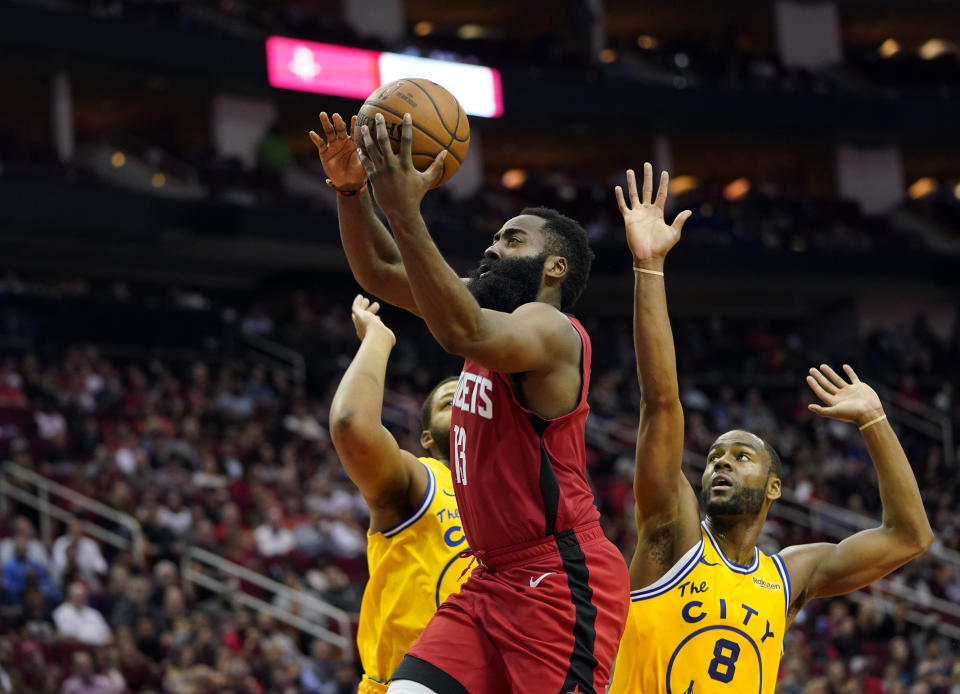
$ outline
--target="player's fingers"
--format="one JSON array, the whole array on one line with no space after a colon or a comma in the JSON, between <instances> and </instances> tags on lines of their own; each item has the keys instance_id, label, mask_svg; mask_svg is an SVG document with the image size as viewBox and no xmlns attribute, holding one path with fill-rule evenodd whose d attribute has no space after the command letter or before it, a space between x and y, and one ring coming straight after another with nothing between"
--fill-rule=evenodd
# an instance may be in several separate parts
<instances>
[{"instance_id":1,"label":"player's fingers","mask_svg":"<svg viewBox=\"0 0 960 694\"><path fill-rule=\"evenodd\" d=\"M412 119L410 113L404 114L401 130L400 159L401 163L406 164L412 164L412 142L413 136Z\"/></svg>"},{"instance_id":2,"label":"player's fingers","mask_svg":"<svg viewBox=\"0 0 960 694\"><path fill-rule=\"evenodd\" d=\"M363 152L375 169L383 166L383 157L381 152L371 133L369 126L363 125L361 128L361 143Z\"/></svg>"},{"instance_id":3,"label":"player's fingers","mask_svg":"<svg viewBox=\"0 0 960 694\"><path fill-rule=\"evenodd\" d=\"M831 396L813 376L807 376L806 381L808 385L814 393L818 397L825 402L829 402Z\"/></svg>"},{"instance_id":4,"label":"player's fingers","mask_svg":"<svg viewBox=\"0 0 960 694\"><path fill-rule=\"evenodd\" d=\"M448 153L446 149L440 151L428 168L423 173L423 174L432 186L436 184L442 176L444 169L444 161Z\"/></svg>"},{"instance_id":5,"label":"player's fingers","mask_svg":"<svg viewBox=\"0 0 960 694\"><path fill-rule=\"evenodd\" d=\"M811 368L809 373L823 389L823 390L832 395L837 392L837 387L822 373L817 369Z\"/></svg>"},{"instance_id":6,"label":"player's fingers","mask_svg":"<svg viewBox=\"0 0 960 694\"><path fill-rule=\"evenodd\" d=\"M368 308L367 310L371 313L373 314L377 314L380 308L380 306L379 302L373 302Z\"/></svg>"},{"instance_id":7,"label":"player's fingers","mask_svg":"<svg viewBox=\"0 0 960 694\"><path fill-rule=\"evenodd\" d=\"M660 181L655 200L655 205L662 210L665 206L669 187L669 176L668 172L664 170L661 174Z\"/></svg>"},{"instance_id":8,"label":"player's fingers","mask_svg":"<svg viewBox=\"0 0 960 694\"><path fill-rule=\"evenodd\" d=\"M642 201L645 206L651 203L653 181L652 183L653 171L652 166L649 162L645 162L643 168Z\"/></svg>"},{"instance_id":9,"label":"player's fingers","mask_svg":"<svg viewBox=\"0 0 960 694\"><path fill-rule=\"evenodd\" d=\"M820 369L830 380L837 388L842 388L848 385L839 374L837 374L828 364L821 364Z\"/></svg>"},{"instance_id":10,"label":"player's fingers","mask_svg":"<svg viewBox=\"0 0 960 694\"><path fill-rule=\"evenodd\" d=\"M369 179L373 178L377 171L377 167L366 154L362 145L357 147L357 151L358 157L363 168Z\"/></svg>"},{"instance_id":11,"label":"player's fingers","mask_svg":"<svg viewBox=\"0 0 960 694\"><path fill-rule=\"evenodd\" d=\"M628 191L630 203L630 207L634 209L640 207L640 201L637 190L636 177L634 170L628 169L626 173L627 179Z\"/></svg>"},{"instance_id":12,"label":"player's fingers","mask_svg":"<svg viewBox=\"0 0 960 694\"><path fill-rule=\"evenodd\" d=\"M354 122L353 126L352 135L353 142L357 148L362 147L363 142L362 137L362 132L361 127L358 122Z\"/></svg>"},{"instance_id":13,"label":"player's fingers","mask_svg":"<svg viewBox=\"0 0 960 694\"><path fill-rule=\"evenodd\" d=\"M327 149L328 145L326 141L322 138L315 132L315 131L311 130L307 133L313 143L317 148L319 153L323 153Z\"/></svg>"},{"instance_id":14,"label":"player's fingers","mask_svg":"<svg viewBox=\"0 0 960 694\"><path fill-rule=\"evenodd\" d=\"M812 403L808 405L808 409L816 414L820 415L824 415L828 409L818 404Z\"/></svg>"},{"instance_id":15,"label":"player's fingers","mask_svg":"<svg viewBox=\"0 0 960 694\"><path fill-rule=\"evenodd\" d=\"M682 231L683 224L692 216L692 211L688 210L684 210L677 215L674 221L671 226L678 232Z\"/></svg>"},{"instance_id":16,"label":"player's fingers","mask_svg":"<svg viewBox=\"0 0 960 694\"><path fill-rule=\"evenodd\" d=\"M843 364L842 368L847 375L850 379L851 383L856 384L860 383L860 380L855 372L852 367L848 364Z\"/></svg>"},{"instance_id":17,"label":"player's fingers","mask_svg":"<svg viewBox=\"0 0 960 694\"><path fill-rule=\"evenodd\" d=\"M357 131L357 115L352 115L351 120L349 132L355 136Z\"/></svg>"},{"instance_id":18,"label":"player's fingers","mask_svg":"<svg viewBox=\"0 0 960 694\"><path fill-rule=\"evenodd\" d=\"M615 197L620 211L622 215L628 214L630 210L627 206L624 198L623 189L619 186L615 186Z\"/></svg>"},{"instance_id":19,"label":"player's fingers","mask_svg":"<svg viewBox=\"0 0 960 694\"><path fill-rule=\"evenodd\" d=\"M346 124L338 112L333 115L333 124L337 139L347 139L347 133Z\"/></svg>"},{"instance_id":20,"label":"player's fingers","mask_svg":"<svg viewBox=\"0 0 960 694\"><path fill-rule=\"evenodd\" d=\"M321 112L320 115L321 128L323 129L325 140L329 142L336 139L337 135L334 126L326 112Z\"/></svg>"},{"instance_id":21,"label":"player's fingers","mask_svg":"<svg viewBox=\"0 0 960 694\"><path fill-rule=\"evenodd\" d=\"M379 112L375 116L376 139L385 162L395 161L396 157L392 149L389 136L384 117Z\"/></svg>"}]
</instances>

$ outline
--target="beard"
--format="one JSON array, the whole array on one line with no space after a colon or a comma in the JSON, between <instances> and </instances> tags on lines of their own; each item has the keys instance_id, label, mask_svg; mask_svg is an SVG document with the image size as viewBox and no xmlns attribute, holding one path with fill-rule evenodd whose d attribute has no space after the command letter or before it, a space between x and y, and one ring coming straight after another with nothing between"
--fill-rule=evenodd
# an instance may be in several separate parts
<instances>
[{"instance_id":1,"label":"beard","mask_svg":"<svg viewBox=\"0 0 960 694\"><path fill-rule=\"evenodd\" d=\"M482 308L508 313L511 313L521 305L535 301L542 282L544 262L548 255L544 253L534 257L503 259L484 259L468 276L471 281L466 286ZM480 267L487 266L488 273L484 277L480 277Z\"/></svg>"},{"instance_id":2,"label":"beard","mask_svg":"<svg viewBox=\"0 0 960 694\"><path fill-rule=\"evenodd\" d=\"M429 430L435 446L440 454L442 460L449 462L450 458L450 428L437 428L431 426Z\"/></svg>"},{"instance_id":3,"label":"beard","mask_svg":"<svg viewBox=\"0 0 960 694\"><path fill-rule=\"evenodd\" d=\"M766 494L766 487L741 487L726 498L712 498L711 488L703 488L700 494L701 502L708 516L758 515L762 510Z\"/></svg>"}]
</instances>

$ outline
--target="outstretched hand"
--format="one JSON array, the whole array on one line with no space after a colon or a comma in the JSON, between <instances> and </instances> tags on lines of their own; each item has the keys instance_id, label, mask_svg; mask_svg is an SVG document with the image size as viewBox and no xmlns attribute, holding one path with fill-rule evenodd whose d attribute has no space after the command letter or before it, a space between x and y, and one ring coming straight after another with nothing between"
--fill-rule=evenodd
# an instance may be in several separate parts
<instances>
[{"instance_id":1,"label":"outstretched hand","mask_svg":"<svg viewBox=\"0 0 960 694\"><path fill-rule=\"evenodd\" d=\"M361 126L359 136L359 159L374 188L374 196L381 209L389 216L394 213L402 214L417 210L424 196L441 177L447 150L442 150L424 172L417 171L412 162L413 125L410 113L404 114L401 130L400 154L395 154L392 149L386 124L382 114L376 113L375 118L376 137L372 134L368 125Z\"/></svg>"},{"instance_id":2,"label":"outstretched hand","mask_svg":"<svg viewBox=\"0 0 960 694\"><path fill-rule=\"evenodd\" d=\"M814 403L807 406L811 411L824 417L855 423L861 426L883 415L882 404L878 395L869 385L860 381L853 369L847 364L843 364L843 369L851 382L846 381L827 364L823 364L818 368L810 368L806 381L813 392L824 402L826 406Z\"/></svg>"},{"instance_id":3,"label":"outstretched hand","mask_svg":"<svg viewBox=\"0 0 960 694\"><path fill-rule=\"evenodd\" d=\"M362 187L367 177L358 155L355 139L350 133L355 132L357 116L352 116L349 131L345 122L338 113L334 113L331 119L325 111L319 115L323 137L313 130L309 131L309 137L316 147L325 172L328 177L328 184L341 191L355 191Z\"/></svg>"},{"instance_id":4,"label":"outstretched hand","mask_svg":"<svg viewBox=\"0 0 960 694\"><path fill-rule=\"evenodd\" d=\"M351 315L357 334L361 341L365 339L366 335L375 331L380 331L389 337L391 347L396 342L394 333L384 324L378 314L381 305L377 302L371 302L368 298L358 294L353 301L351 309Z\"/></svg>"},{"instance_id":5,"label":"outstretched hand","mask_svg":"<svg viewBox=\"0 0 960 694\"><path fill-rule=\"evenodd\" d=\"M662 172L655 201L651 203L653 182L653 169L650 163L645 163L643 169L644 173L642 197L638 196L634 170L626 170L630 206L625 202L623 190L619 185L615 189L616 199L625 224L627 240L634 257L634 264L651 259L662 259L679 239L683 225L692 214L690 210L684 210L678 214L671 225L667 225L664 218L664 209L667 198L669 185L669 176L666 170Z\"/></svg>"}]
</instances>

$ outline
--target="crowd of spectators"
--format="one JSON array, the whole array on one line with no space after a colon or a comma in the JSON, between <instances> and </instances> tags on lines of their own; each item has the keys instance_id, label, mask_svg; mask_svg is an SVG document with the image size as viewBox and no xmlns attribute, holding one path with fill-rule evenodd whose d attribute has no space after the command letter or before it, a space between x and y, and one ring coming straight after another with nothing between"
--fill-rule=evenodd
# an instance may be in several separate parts
<instances>
[{"instance_id":1,"label":"crowd of spectators","mask_svg":"<svg viewBox=\"0 0 960 694\"><path fill-rule=\"evenodd\" d=\"M341 13L309 0L266 1L256 0L59 0L60 10L86 12L104 20L137 19L242 36L279 34L433 57L451 57L464 62L478 61L503 67L546 64L571 70L589 71L608 78L668 84L679 88L717 86L729 89L775 89L789 92L806 91L820 95L833 92L909 90L918 88L947 89L960 85L960 62L952 45L936 56L918 54L917 46L897 46L895 52L881 55L877 45L857 41L844 45L844 64L815 70L790 68L774 52L757 50L755 38L732 17L708 35L634 36L608 28L607 51L601 56L590 39L594 25L606 23L603 15L590 1L574 0L562 4L564 20L540 24L539 34L527 27L519 34L510 26L511 12L492 16L466 39L460 35L458 26L431 26L425 36L412 31L398 40L387 40L355 29Z\"/></svg>"},{"instance_id":2,"label":"crowd of spectators","mask_svg":"<svg viewBox=\"0 0 960 694\"><path fill-rule=\"evenodd\" d=\"M94 346L8 351L0 362L0 455L137 518L146 537L144 559L91 537L79 522L57 527L48 545L38 539L38 517L31 508L11 502L1 520L0 691L77 692L347 692L354 688L358 670L348 654L183 580L181 564L187 546L203 548L355 614L365 579L365 505L340 468L326 433L327 409L339 375L357 346L345 304L309 293L291 293L282 298L262 298L231 318L239 331L294 345L307 356L311 375L305 387L288 372L218 353L191 362L106 356ZM742 426L769 438L785 460L785 483L799 501L822 500L877 518L879 505L872 468L855 429L820 419L807 411L802 375L810 360L800 320L710 319L674 320L690 451L702 455L717 432ZM811 605L788 636L780 684L783 692L960 692L960 655L956 644L940 636L934 619L926 626L907 620L908 604L888 613L872 603L842 599ZM633 440L638 402L629 321L583 317L596 345L588 436L588 464L607 532L628 555L634 542L632 512ZM955 354L960 353L960 321L936 332L922 317L913 324L864 335L861 355L849 355L864 378L892 388L898 398L927 404L960 424ZM413 319L396 313L391 321L400 339L391 361L385 418L404 447L417 452L418 399L436 380L456 371L456 360L442 353ZM903 428L902 440L915 467L939 542L960 550L960 490L954 462L935 441ZM952 565L924 557L898 573L895 580L933 598L960 600L960 577ZM821 537L773 518L762 541L768 549ZM278 596L277 605L337 630L307 605ZM7 276L2 288L43 286ZM123 301L137 301L136 292L120 291Z\"/></svg>"}]
</instances>

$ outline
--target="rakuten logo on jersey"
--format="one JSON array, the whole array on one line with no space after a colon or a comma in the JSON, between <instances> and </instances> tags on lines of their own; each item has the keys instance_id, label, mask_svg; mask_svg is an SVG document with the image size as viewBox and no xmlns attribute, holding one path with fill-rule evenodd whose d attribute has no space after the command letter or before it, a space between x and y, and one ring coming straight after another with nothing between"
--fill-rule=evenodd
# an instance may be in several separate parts
<instances>
[{"instance_id":1,"label":"rakuten logo on jersey","mask_svg":"<svg viewBox=\"0 0 960 694\"><path fill-rule=\"evenodd\" d=\"M486 419L493 419L493 409L490 395L494 384L490 379L468 372L462 372L458 384L453 402L454 406L470 414L476 414Z\"/></svg>"}]
</instances>

